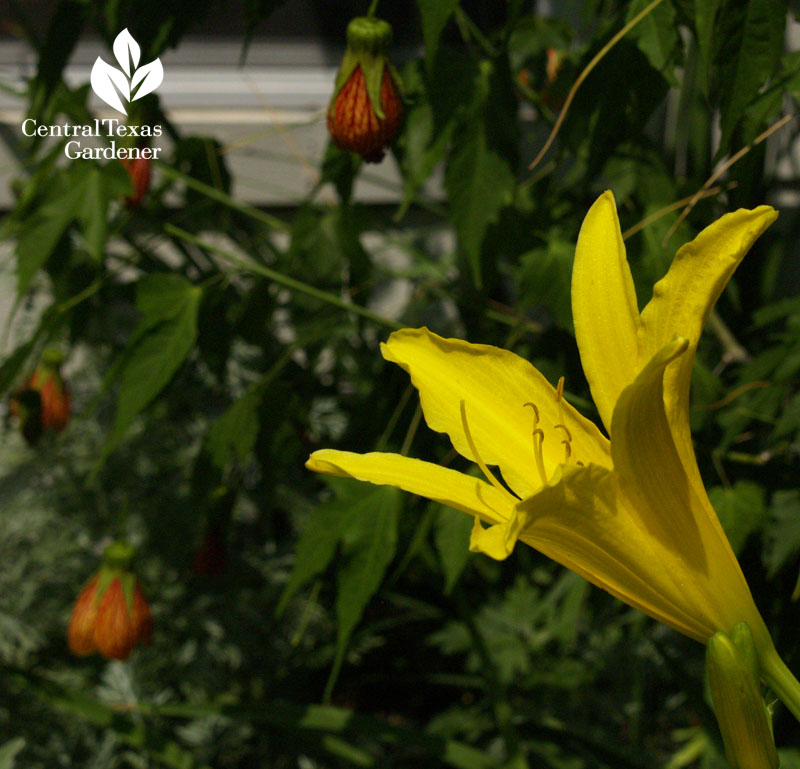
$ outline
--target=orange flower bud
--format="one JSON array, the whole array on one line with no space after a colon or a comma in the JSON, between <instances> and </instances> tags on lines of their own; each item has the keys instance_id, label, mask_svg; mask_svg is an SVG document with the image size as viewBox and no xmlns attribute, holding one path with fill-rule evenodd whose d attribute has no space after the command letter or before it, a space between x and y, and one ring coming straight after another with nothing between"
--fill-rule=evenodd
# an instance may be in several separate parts
<instances>
[{"instance_id":1,"label":"orange flower bud","mask_svg":"<svg viewBox=\"0 0 800 769\"><path fill-rule=\"evenodd\" d=\"M10 406L11 415L19 420L21 432L30 446L37 442L43 431L60 432L65 428L71 418L71 395L59 372L60 353L46 351L42 359L23 386L12 395Z\"/></svg>"},{"instance_id":2,"label":"orange flower bud","mask_svg":"<svg viewBox=\"0 0 800 769\"><path fill-rule=\"evenodd\" d=\"M144 196L150 187L151 173L151 160L148 158L141 157L130 159L124 158L120 159L120 163L127 171L133 184L134 192L132 196L126 197L125 201L128 206L135 208L139 207Z\"/></svg>"},{"instance_id":3,"label":"orange flower bud","mask_svg":"<svg viewBox=\"0 0 800 769\"><path fill-rule=\"evenodd\" d=\"M137 644L150 644L153 627L150 609L134 575L127 568L134 552L127 545L115 544L107 547L104 564L99 571L89 582L78 597L72 613L67 635L70 650L75 654L81 656L97 651L106 658L125 660Z\"/></svg>"},{"instance_id":4,"label":"orange flower bud","mask_svg":"<svg viewBox=\"0 0 800 769\"><path fill-rule=\"evenodd\" d=\"M555 111L560 110L564 102L564 97L562 92L554 93L552 88L556 82L559 73L563 66L565 58L564 52L557 49L549 45L546 50L546 73L547 83L541 92L542 101L551 109Z\"/></svg>"},{"instance_id":5,"label":"orange flower bud","mask_svg":"<svg viewBox=\"0 0 800 769\"><path fill-rule=\"evenodd\" d=\"M94 625L97 613L97 590L98 578L96 574L86 586L78 597L72 613L68 630L68 644L71 651L78 656L85 656L96 650L93 638Z\"/></svg>"},{"instance_id":6,"label":"orange flower bud","mask_svg":"<svg viewBox=\"0 0 800 769\"><path fill-rule=\"evenodd\" d=\"M368 162L379 162L383 157L384 149L394 141L401 127L403 106L399 85L399 77L389 62L387 54L391 42L392 30L387 22L371 18L355 18L348 25L347 35L348 47L337 75L334 92L327 114L327 125L334 144L341 149L358 153Z\"/></svg>"}]
</instances>

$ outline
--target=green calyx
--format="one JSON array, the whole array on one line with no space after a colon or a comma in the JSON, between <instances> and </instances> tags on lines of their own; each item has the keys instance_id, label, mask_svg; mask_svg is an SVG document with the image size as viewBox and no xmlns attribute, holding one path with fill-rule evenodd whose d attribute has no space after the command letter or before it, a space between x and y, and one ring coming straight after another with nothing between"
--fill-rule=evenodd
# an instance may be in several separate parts
<instances>
[{"instance_id":1,"label":"green calyx","mask_svg":"<svg viewBox=\"0 0 800 769\"><path fill-rule=\"evenodd\" d=\"M135 554L134 548L127 544L122 542L116 542L107 546L104 552L104 566L121 570L128 570Z\"/></svg>"},{"instance_id":2,"label":"green calyx","mask_svg":"<svg viewBox=\"0 0 800 769\"><path fill-rule=\"evenodd\" d=\"M389 64L388 55L392 40L392 27L386 21L368 17L355 17L349 24L347 30L347 48L339 69L337 73L331 105L358 66L360 66L364 77L368 96L372 107L379 119L385 119L381 106L381 88L384 70L388 65L393 75L395 73Z\"/></svg>"},{"instance_id":3,"label":"green calyx","mask_svg":"<svg viewBox=\"0 0 800 769\"><path fill-rule=\"evenodd\" d=\"M133 610L134 593L137 580L130 568L135 552L134 548L122 542L116 542L109 545L104 552L103 564L97 574L98 581L95 597L95 606L99 603L106 591L115 580L119 580L129 615Z\"/></svg>"},{"instance_id":4,"label":"green calyx","mask_svg":"<svg viewBox=\"0 0 800 769\"><path fill-rule=\"evenodd\" d=\"M48 347L41 354L40 362L51 368L57 368L64 360L64 354L60 349L53 347Z\"/></svg>"},{"instance_id":5,"label":"green calyx","mask_svg":"<svg viewBox=\"0 0 800 769\"><path fill-rule=\"evenodd\" d=\"M746 623L738 623L729 636L719 631L708 641L706 659L708 682L728 761L734 769L778 769L778 757L772 733L771 716L762 696L759 682L760 672L757 653L750 628Z\"/></svg>"},{"instance_id":6,"label":"green calyx","mask_svg":"<svg viewBox=\"0 0 800 769\"><path fill-rule=\"evenodd\" d=\"M393 33L391 25L383 20L367 17L355 17L348 25L346 35L348 49L357 52L365 52L374 56L387 55L391 45Z\"/></svg>"}]
</instances>

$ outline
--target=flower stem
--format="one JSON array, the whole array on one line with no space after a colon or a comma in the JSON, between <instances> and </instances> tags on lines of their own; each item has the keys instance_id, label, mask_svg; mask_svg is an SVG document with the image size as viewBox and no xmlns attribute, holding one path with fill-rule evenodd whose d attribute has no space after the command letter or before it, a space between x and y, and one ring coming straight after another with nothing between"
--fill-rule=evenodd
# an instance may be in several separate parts
<instances>
[{"instance_id":1,"label":"flower stem","mask_svg":"<svg viewBox=\"0 0 800 769\"><path fill-rule=\"evenodd\" d=\"M375 14L379 0L372 0L367 12L367 18L373 18Z\"/></svg>"},{"instance_id":2,"label":"flower stem","mask_svg":"<svg viewBox=\"0 0 800 769\"><path fill-rule=\"evenodd\" d=\"M761 671L767 683L770 687L793 714L798 721L800 721L800 684L774 649L760 657Z\"/></svg>"}]
</instances>

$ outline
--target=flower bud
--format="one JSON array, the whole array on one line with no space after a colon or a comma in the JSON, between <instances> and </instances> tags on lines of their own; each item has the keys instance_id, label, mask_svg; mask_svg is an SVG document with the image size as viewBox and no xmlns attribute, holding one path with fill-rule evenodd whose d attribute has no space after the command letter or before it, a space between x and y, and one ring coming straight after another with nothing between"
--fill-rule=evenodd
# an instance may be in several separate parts
<instances>
[{"instance_id":1,"label":"flower bud","mask_svg":"<svg viewBox=\"0 0 800 769\"><path fill-rule=\"evenodd\" d=\"M71 397L69 391L60 374L59 367L62 357L59 351L46 350L33 372L22 387L11 396L10 413L19 420L20 430L29 445L36 445L43 431L60 432L65 428L71 418Z\"/></svg>"},{"instance_id":2,"label":"flower bud","mask_svg":"<svg viewBox=\"0 0 800 769\"><path fill-rule=\"evenodd\" d=\"M778 769L778 758L772 732L770 715L760 691L757 655L751 632L746 623L738 623L730 636L719 631L708 641L706 660L709 689L722 736L727 759L733 769Z\"/></svg>"},{"instance_id":3,"label":"flower bud","mask_svg":"<svg viewBox=\"0 0 800 769\"><path fill-rule=\"evenodd\" d=\"M387 22L372 18L360 17L352 19L347 30L347 48L337 75L334 91L327 113L328 128L334 144L341 149L358 153L368 162L378 162L383 158L384 150L396 138L402 122L403 106L399 85L399 76L389 62L388 55L393 30Z\"/></svg>"},{"instance_id":4,"label":"flower bud","mask_svg":"<svg viewBox=\"0 0 800 769\"><path fill-rule=\"evenodd\" d=\"M75 655L84 656L96 651L107 658L125 660L137 644L150 644L153 626L149 607L133 573L128 570L133 554L133 549L121 543L114 543L106 549L103 566L90 580L77 599L71 617L67 636L70 649Z\"/></svg>"},{"instance_id":5,"label":"flower bud","mask_svg":"<svg viewBox=\"0 0 800 769\"><path fill-rule=\"evenodd\" d=\"M134 159L121 158L120 163L127 171L131 179L134 191L132 195L125 198L126 204L130 207L135 208L139 207L144 196L150 187L151 173L151 159L143 157L133 158Z\"/></svg>"},{"instance_id":6,"label":"flower bud","mask_svg":"<svg viewBox=\"0 0 800 769\"><path fill-rule=\"evenodd\" d=\"M227 556L224 529L218 525L212 525L205 533L200 544L193 554L193 565L194 573L202 577L218 577L224 572L227 562Z\"/></svg>"}]
</instances>

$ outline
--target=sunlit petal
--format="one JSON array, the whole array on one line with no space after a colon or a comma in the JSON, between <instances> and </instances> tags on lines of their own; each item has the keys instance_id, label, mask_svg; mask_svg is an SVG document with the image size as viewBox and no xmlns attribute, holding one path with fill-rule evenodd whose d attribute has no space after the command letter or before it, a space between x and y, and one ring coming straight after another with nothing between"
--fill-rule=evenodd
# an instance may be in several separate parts
<instances>
[{"instance_id":1,"label":"sunlit petal","mask_svg":"<svg viewBox=\"0 0 800 769\"><path fill-rule=\"evenodd\" d=\"M552 485L520 503L519 508L527 522L520 539L630 605L692 637L704 641L714 629L686 604L669 575L669 564L663 561L662 552L650 534L641 528L635 516L620 502L617 478L612 471L594 465L585 468L565 466L558 473Z\"/></svg>"},{"instance_id":2,"label":"sunlit petal","mask_svg":"<svg viewBox=\"0 0 800 769\"><path fill-rule=\"evenodd\" d=\"M584 221L578 238L572 277L572 308L575 332L583 368L602 421L610 429L613 410L619 394L635 376L639 368L638 341L639 313L634 285L627 261L613 194L607 190L592 206Z\"/></svg>"},{"instance_id":3,"label":"sunlit petal","mask_svg":"<svg viewBox=\"0 0 800 769\"><path fill-rule=\"evenodd\" d=\"M696 489L703 489L694 454L689 423L689 390L695 350L704 325L714 305L734 272L755 241L777 217L777 212L768 205L751 210L742 209L725 215L705 229L692 241L680 248L665 277L654 286L652 298L642 312L639 333L639 344L642 363L647 361L677 334L689 341L688 352L667 369L664 381L665 403L674 438L687 473Z\"/></svg>"},{"instance_id":4,"label":"sunlit petal","mask_svg":"<svg viewBox=\"0 0 800 769\"><path fill-rule=\"evenodd\" d=\"M472 344L456 339L444 339L424 328L395 331L381 348L384 358L397 363L410 374L412 382L419 391L425 419L431 429L448 434L456 450L463 456L475 462L463 426L460 404L464 400L469 429L478 451L486 464L499 466L505 480L520 498L528 496L541 486L541 479L537 472L533 448L534 410L525 404L534 403L545 439L542 445L546 471L549 476L565 458L565 449L561 442L562 431L554 426L562 423L568 428L576 454L571 460L610 466L608 443L593 423L583 417L563 400L557 402L555 390L529 362L511 352L487 345Z\"/></svg>"},{"instance_id":5,"label":"sunlit petal","mask_svg":"<svg viewBox=\"0 0 800 769\"><path fill-rule=\"evenodd\" d=\"M306 464L307 468L314 471L344 477L350 477L380 485L393 486L438 502L471 515L478 516L489 525L502 523L511 517L513 510L513 498L510 494L502 492L480 479L430 463L396 454L375 452L364 454L324 449L312 453Z\"/></svg>"},{"instance_id":6,"label":"sunlit petal","mask_svg":"<svg viewBox=\"0 0 800 769\"><path fill-rule=\"evenodd\" d=\"M614 412L612 452L622 494L637 517L643 532L664 551L664 557L671 565L669 577L674 580L698 615L706 617L714 628L729 631L738 620L756 625L761 621L740 568L704 491L698 494L685 472L668 423L664 405L664 372L671 363L687 352L689 340L677 338L657 352L631 385L622 392Z\"/></svg>"}]
</instances>

